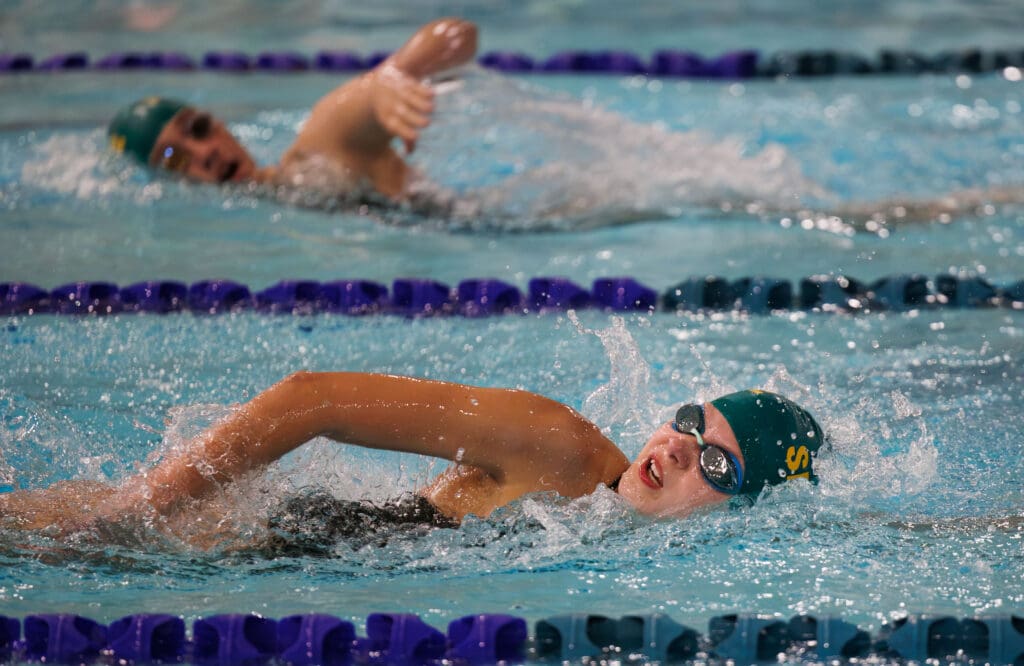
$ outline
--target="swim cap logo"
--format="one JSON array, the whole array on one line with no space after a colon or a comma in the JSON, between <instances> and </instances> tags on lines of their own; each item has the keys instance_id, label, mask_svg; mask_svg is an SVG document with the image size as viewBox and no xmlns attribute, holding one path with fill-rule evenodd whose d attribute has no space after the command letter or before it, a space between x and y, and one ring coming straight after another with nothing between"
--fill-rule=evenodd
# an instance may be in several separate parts
<instances>
[{"instance_id":1,"label":"swim cap logo","mask_svg":"<svg viewBox=\"0 0 1024 666\"><path fill-rule=\"evenodd\" d=\"M123 153L125 149L126 143L126 137L122 135L115 135L110 136L110 145L113 150L118 153Z\"/></svg>"},{"instance_id":2,"label":"swim cap logo","mask_svg":"<svg viewBox=\"0 0 1024 666\"><path fill-rule=\"evenodd\" d=\"M790 473L787 477L787 480L793 478L809 478L810 472L810 455L808 449L804 446L791 446L787 449L785 461ZM801 468L805 471L800 472Z\"/></svg>"}]
</instances>

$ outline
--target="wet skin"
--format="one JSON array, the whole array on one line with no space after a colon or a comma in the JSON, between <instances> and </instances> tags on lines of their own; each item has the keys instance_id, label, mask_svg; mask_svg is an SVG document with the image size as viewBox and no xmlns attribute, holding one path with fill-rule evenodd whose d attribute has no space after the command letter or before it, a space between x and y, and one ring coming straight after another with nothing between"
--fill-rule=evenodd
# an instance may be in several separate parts
<instances>
[{"instance_id":1,"label":"wet skin","mask_svg":"<svg viewBox=\"0 0 1024 666\"><path fill-rule=\"evenodd\" d=\"M637 457L622 475L618 489L621 496L628 501L642 514L663 517L684 517L701 507L715 505L731 497L713 488L704 477L699 468L700 448L693 434L677 432L670 422L657 429ZM717 445L735 455L745 469L745 462L733 431L721 413L712 404L705 404L705 430L703 436L705 443Z\"/></svg>"},{"instance_id":2,"label":"wet skin","mask_svg":"<svg viewBox=\"0 0 1024 666\"><path fill-rule=\"evenodd\" d=\"M258 177L256 162L221 122L208 113L191 107L186 107L177 113L163 129L157 139L149 160L150 165L178 173L189 180L207 183L244 182Z\"/></svg>"}]
</instances>

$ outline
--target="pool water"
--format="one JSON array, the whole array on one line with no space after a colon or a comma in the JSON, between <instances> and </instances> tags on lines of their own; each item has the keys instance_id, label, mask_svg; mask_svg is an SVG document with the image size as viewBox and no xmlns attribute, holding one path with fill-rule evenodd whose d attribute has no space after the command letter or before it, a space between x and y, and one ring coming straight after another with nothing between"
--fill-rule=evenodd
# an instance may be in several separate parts
<instances>
[{"instance_id":1,"label":"pool water","mask_svg":"<svg viewBox=\"0 0 1024 666\"><path fill-rule=\"evenodd\" d=\"M442 469L440 463L313 442L258 477L232 487L200 518L221 520L217 544L204 551L127 519L66 541L11 532L0 533L0 615L71 611L108 621L128 612L169 611L191 618L222 612L329 612L357 621L380 609L418 613L436 626L470 612L508 612L534 620L564 612L662 612L701 630L711 616L731 612L835 614L871 630L907 610L961 615L1018 610L1024 605L1021 474L1024 319L1013 309L924 309L848 316L801 312L613 315L596 311L484 318L200 316L9 317L0 331L0 484L31 489L72 477L115 481L155 460L242 401L296 369L389 372L538 391L580 409L633 455L677 404L749 386L774 388L804 402L832 435L833 448L819 459L820 486L786 485L747 510L714 509L685 521L650 521L635 515L610 491L574 501L534 496L457 529L393 537L385 543L339 543L332 557L265 558L252 551L279 496L320 485L341 497L384 499L414 488ZM976 211L949 220L867 229L851 220L820 223L785 209L794 201L825 214L851 203L1024 183L1021 84L998 75L708 83L626 77L503 77L474 71L440 95L440 111L413 160L440 187L478 205L471 217L435 219L406 211L308 210L240 189L198 187L150 176L105 154L103 126L113 107L158 90L220 111L261 161L270 161L288 145L307 108L338 79L322 75L101 74L0 77L0 142L0 279L53 287L72 280L233 279L261 289L283 278L499 278L524 287L531 276L565 275L585 285L600 276L629 274L660 291L692 275L767 275L793 281L817 273L847 274L866 281L904 272L978 274L1000 285L1024 278L1024 217L1016 205ZM832 32L810 31L808 46ZM747 22L734 39L757 32ZM743 210L754 199L768 211Z\"/></svg>"}]
</instances>

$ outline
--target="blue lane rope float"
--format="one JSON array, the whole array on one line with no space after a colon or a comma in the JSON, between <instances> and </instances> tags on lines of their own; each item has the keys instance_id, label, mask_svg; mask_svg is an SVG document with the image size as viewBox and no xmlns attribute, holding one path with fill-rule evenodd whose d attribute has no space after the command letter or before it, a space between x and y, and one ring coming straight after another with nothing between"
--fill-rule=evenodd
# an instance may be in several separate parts
<instances>
[{"instance_id":1,"label":"blue lane rope float","mask_svg":"<svg viewBox=\"0 0 1024 666\"><path fill-rule=\"evenodd\" d=\"M591 308L620 312L716 312L733 311L756 314L795 310L834 313L897 311L949 307L968 308L999 307L1024 311L1024 280L1005 286L995 286L980 276L939 275L932 279L918 273L884 277L869 284L847 276L821 275L802 278L796 288L789 280L762 276L744 277L732 280L719 276L695 276L670 287L660 293L630 277L607 277L594 280L589 290L565 277L540 277L531 279L525 292L515 285L496 279L466 279L454 287L432 279L403 278L394 280L390 288L378 282L366 280L284 280L258 291L231 280L202 280L189 285L174 281L144 281L121 287L106 281L68 283L51 290L21 282L0 283L0 315L64 314L81 315L190 312L202 315L245 311L303 315L323 313L352 315L389 314L409 317L455 315L471 317Z\"/></svg>"},{"instance_id":2,"label":"blue lane rope float","mask_svg":"<svg viewBox=\"0 0 1024 666\"><path fill-rule=\"evenodd\" d=\"M808 77L882 74L905 75L965 73L976 74L1024 67L1024 49L994 49L967 48L927 54L914 51L882 49L874 57L848 52L828 50L784 51L766 55L751 49L731 51L711 57L680 49L656 50L648 59L622 50L582 50L562 51L543 58L535 58L520 52L496 51L482 54L477 61L483 66L509 73L598 73L618 75L642 74L663 77L714 79L739 79L777 77ZM210 51L197 58L178 52L120 51L101 56L93 63L86 52L57 53L37 61L30 53L0 53L0 73L58 72L94 70L107 71L210 71L228 73L261 72L354 72L371 68L388 56L389 52L377 52L364 56L353 51L324 51L311 56L293 51L267 51L254 55L233 51Z\"/></svg>"},{"instance_id":3,"label":"blue lane rope float","mask_svg":"<svg viewBox=\"0 0 1024 666\"><path fill-rule=\"evenodd\" d=\"M788 619L770 615L734 614L711 617L705 634L660 614L614 617L570 613L536 621L531 635L525 619L503 614L468 615L451 621L444 633L413 614L373 613L365 619L365 636L358 636L353 623L328 614L291 615L278 620L254 614L221 614L194 620L190 637L183 618L169 614L131 614L107 625L73 614L38 614L19 619L0 616L0 654L4 659L62 664L119 663L187 663L205 666L254 666L273 663L300 666L359 664L468 664L582 662L608 659L670 663L725 661L736 663L776 663L782 658L816 663L871 658L888 662L965 661L1013 666L1024 662L1024 617L1012 614L964 618L913 613L885 625L874 635L841 618L798 615Z\"/></svg>"}]
</instances>

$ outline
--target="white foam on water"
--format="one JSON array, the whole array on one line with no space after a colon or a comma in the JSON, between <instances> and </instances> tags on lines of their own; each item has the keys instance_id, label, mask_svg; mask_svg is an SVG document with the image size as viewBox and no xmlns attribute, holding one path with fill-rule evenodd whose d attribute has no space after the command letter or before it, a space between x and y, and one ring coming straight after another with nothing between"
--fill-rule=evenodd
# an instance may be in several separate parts
<instances>
[{"instance_id":1,"label":"white foam on water","mask_svg":"<svg viewBox=\"0 0 1024 666\"><path fill-rule=\"evenodd\" d=\"M861 399L857 405L835 405L821 425L831 436L831 451L820 453L817 465L822 490L826 495L843 498L853 503L860 503L870 498L893 499L921 494L927 491L938 478L938 449L919 408L903 393L894 391L875 400Z\"/></svg>"},{"instance_id":2,"label":"white foam on water","mask_svg":"<svg viewBox=\"0 0 1024 666\"><path fill-rule=\"evenodd\" d=\"M451 86L440 97L433 125L426 131L416 156L428 175L457 194L452 217L472 225L517 230L544 228L580 229L613 225L637 220L677 217L694 208L745 207L792 210L826 197L828 192L802 174L800 164L780 145L770 145L751 155L740 139L710 137L699 132L676 132L662 125L639 123L581 100L482 70L469 69L463 85Z\"/></svg>"},{"instance_id":3,"label":"white foam on water","mask_svg":"<svg viewBox=\"0 0 1024 666\"><path fill-rule=\"evenodd\" d=\"M113 156L105 147L105 133L100 129L86 134L76 133L58 133L31 145L31 155L21 167L21 180L24 185L78 199L96 201L114 197L126 197L142 207L163 197L164 191L163 182L156 180L140 185L138 178L141 168Z\"/></svg>"}]
</instances>

